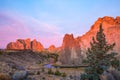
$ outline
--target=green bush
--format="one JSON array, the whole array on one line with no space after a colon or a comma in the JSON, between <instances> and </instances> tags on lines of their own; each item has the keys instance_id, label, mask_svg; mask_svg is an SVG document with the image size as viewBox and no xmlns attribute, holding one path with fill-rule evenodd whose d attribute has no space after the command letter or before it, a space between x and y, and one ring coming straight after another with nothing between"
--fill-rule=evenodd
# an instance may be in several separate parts
<instances>
[{"instance_id":1,"label":"green bush","mask_svg":"<svg viewBox=\"0 0 120 80\"><path fill-rule=\"evenodd\" d=\"M45 72L45 70L46 69L42 68L42 72Z\"/></svg>"},{"instance_id":2,"label":"green bush","mask_svg":"<svg viewBox=\"0 0 120 80\"><path fill-rule=\"evenodd\" d=\"M40 75L40 71L36 71L38 72L35 74Z\"/></svg>"},{"instance_id":3,"label":"green bush","mask_svg":"<svg viewBox=\"0 0 120 80\"><path fill-rule=\"evenodd\" d=\"M51 68L50 70L49 68L48 73L49 74L54 74L54 73Z\"/></svg>"},{"instance_id":4,"label":"green bush","mask_svg":"<svg viewBox=\"0 0 120 80\"><path fill-rule=\"evenodd\" d=\"M54 75L61 76L61 74L59 70L56 70L54 74Z\"/></svg>"},{"instance_id":5,"label":"green bush","mask_svg":"<svg viewBox=\"0 0 120 80\"><path fill-rule=\"evenodd\" d=\"M100 80L99 77L99 75L97 74L87 74L83 73L85 74L81 74L81 80Z\"/></svg>"},{"instance_id":6,"label":"green bush","mask_svg":"<svg viewBox=\"0 0 120 80\"><path fill-rule=\"evenodd\" d=\"M62 75L60 76L65 77L67 76L65 72L63 73L62 74Z\"/></svg>"},{"instance_id":7,"label":"green bush","mask_svg":"<svg viewBox=\"0 0 120 80\"><path fill-rule=\"evenodd\" d=\"M3 54L1 50L0 53L1 56Z\"/></svg>"}]
</instances>

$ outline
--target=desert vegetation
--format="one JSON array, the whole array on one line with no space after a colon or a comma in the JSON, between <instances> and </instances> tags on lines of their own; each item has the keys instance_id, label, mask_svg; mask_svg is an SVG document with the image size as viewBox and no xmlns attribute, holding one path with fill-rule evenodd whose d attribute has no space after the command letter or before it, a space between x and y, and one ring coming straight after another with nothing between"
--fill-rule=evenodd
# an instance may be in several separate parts
<instances>
[{"instance_id":1,"label":"desert vegetation","mask_svg":"<svg viewBox=\"0 0 120 80\"><path fill-rule=\"evenodd\" d=\"M12 78L8 75L4 73L0 73L0 80L12 80Z\"/></svg>"},{"instance_id":2,"label":"desert vegetation","mask_svg":"<svg viewBox=\"0 0 120 80\"><path fill-rule=\"evenodd\" d=\"M50 58L52 58L56 60L56 54L52 53L45 53L47 54L40 52L36 52L29 50L4 50L5 51L0 51L2 52L0 56L0 71L1 75L0 76L0 80L8 80L6 79L7 77L7 76L10 77L11 77L11 79L17 80L21 80L25 79L27 80L27 76L29 79L32 78L30 79L34 78L35 75L39 75L37 77L46 73L47 71L48 70L44 68L44 64L49 63ZM4 75L2 74L3 72L4 74ZM5 77L6 75L6 78Z\"/></svg>"},{"instance_id":3,"label":"desert vegetation","mask_svg":"<svg viewBox=\"0 0 120 80\"><path fill-rule=\"evenodd\" d=\"M0 50L0 54L1 56L3 52Z\"/></svg>"},{"instance_id":4,"label":"desert vegetation","mask_svg":"<svg viewBox=\"0 0 120 80\"><path fill-rule=\"evenodd\" d=\"M120 78L120 74L119 77L118 75L119 79L115 79L117 78L110 73L110 72L109 68L110 70L110 67L114 68L115 70L119 70L120 64L119 60L116 58L117 54L116 52L112 52L112 50L110 53L110 49L111 50L114 48L115 44L115 43L108 44L105 37L105 34L103 33L102 24L100 24L100 26L99 30L96 35L97 36L92 38L92 42L90 42L91 47L89 48L88 49L86 54L87 56L84 61L84 63L87 63L85 64L89 66L85 68L85 73L81 75L81 79L84 80L104 80L104 78L100 75L104 74L105 71L107 74L111 74L110 78L111 77L113 76L113 79L109 79L108 77L107 75L104 76L107 76L105 80L119 80Z\"/></svg>"}]
</instances>

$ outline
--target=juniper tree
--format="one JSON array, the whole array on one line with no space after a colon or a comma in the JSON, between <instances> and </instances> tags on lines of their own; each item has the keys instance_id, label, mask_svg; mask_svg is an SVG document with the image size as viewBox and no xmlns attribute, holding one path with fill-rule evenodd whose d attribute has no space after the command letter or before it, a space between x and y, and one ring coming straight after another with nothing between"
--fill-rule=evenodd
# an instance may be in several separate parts
<instances>
[{"instance_id":1,"label":"juniper tree","mask_svg":"<svg viewBox=\"0 0 120 80\"><path fill-rule=\"evenodd\" d=\"M114 57L118 54L114 52L110 52L109 54L110 49L111 51L115 45L115 43L111 44L108 44L105 37L105 34L103 33L102 24L100 24L99 30L96 35L97 36L92 38L92 42L90 42L90 46L92 47L88 48L86 55L87 56L85 60L85 63L89 66L86 68L85 69L86 74L81 75L81 76L84 80L85 78L91 80L100 80L99 75L101 75L104 71L108 70L109 67L112 66L112 62L115 62L116 58ZM114 68L114 65L113 66Z\"/></svg>"}]
</instances>

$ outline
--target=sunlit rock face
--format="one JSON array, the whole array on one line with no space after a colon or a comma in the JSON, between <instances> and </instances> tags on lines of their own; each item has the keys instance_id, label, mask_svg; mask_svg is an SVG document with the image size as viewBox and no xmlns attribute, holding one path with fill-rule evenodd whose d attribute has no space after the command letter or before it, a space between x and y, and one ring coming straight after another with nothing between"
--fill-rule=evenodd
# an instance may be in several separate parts
<instances>
[{"instance_id":1,"label":"sunlit rock face","mask_svg":"<svg viewBox=\"0 0 120 80\"><path fill-rule=\"evenodd\" d=\"M89 31L82 36L78 36L77 38L74 38L73 34L65 34L64 38L63 39L62 45L61 46L57 48L53 45L48 48L48 51L51 52L57 53L59 52L61 62L64 64L80 64L82 60L82 58L86 56L85 54L88 47L90 47L90 43L92 39L92 37L95 37L97 32L99 31L99 27L101 23L102 25L103 30L104 28L104 34L105 32L106 39L109 45L110 44L114 43L116 44L114 48L114 51L119 53L119 57L120 55L120 18L119 16L115 18L106 16L102 18L98 18L98 20L94 23ZM45 49L44 48L41 43L35 40L31 41L29 40L31 39L25 39L27 40L22 39L18 39L16 42L12 42L7 45L7 49L16 49L20 50L29 49L37 51L41 51Z\"/></svg>"},{"instance_id":2,"label":"sunlit rock face","mask_svg":"<svg viewBox=\"0 0 120 80\"><path fill-rule=\"evenodd\" d=\"M80 61L79 60L80 60L80 55L81 55L81 52L80 52L81 50L80 50L80 45L79 45L79 42L73 37L73 34L66 34L63 39L62 47L61 48L63 49L61 50L61 54L60 54L61 61L63 64L79 64ZM79 61L79 62L78 61Z\"/></svg>"},{"instance_id":3,"label":"sunlit rock face","mask_svg":"<svg viewBox=\"0 0 120 80\"><path fill-rule=\"evenodd\" d=\"M47 50L51 53L58 54L60 53L61 49L61 47L57 47L54 45L50 45Z\"/></svg>"},{"instance_id":4,"label":"sunlit rock face","mask_svg":"<svg viewBox=\"0 0 120 80\"><path fill-rule=\"evenodd\" d=\"M75 62L75 60L79 58L80 59L81 59L85 57L86 55L85 56L87 48L90 47L90 42L92 41L92 37L96 37L96 33L99 31L99 27L101 23L102 25L103 30L104 28L104 33L106 37L106 39L109 45L110 44L114 43L116 44L113 50L114 51L118 53L119 53L119 56L117 57L120 57L120 18L118 15L116 18L106 16L102 18L98 18L98 20L94 23L89 31L82 36L78 36L77 38L74 38L72 34L70 35L71 34L66 34L63 39L62 47L61 56L62 54L61 61L66 64ZM82 55L82 58L81 57Z\"/></svg>"},{"instance_id":5,"label":"sunlit rock face","mask_svg":"<svg viewBox=\"0 0 120 80\"><path fill-rule=\"evenodd\" d=\"M100 24L102 23L102 28L103 26L104 31L107 41L107 42L111 44L115 42L116 46L115 44L114 51L115 51L119 53L120 53L120 17L119 16L115 18L106 16L102 18L98 18L98 19L93 25L89 31L85 34L84 35L77 38L79 41L81 48L82 52L84 53L90 45L90 40L91 42L93 35L95 37L97 32L99 29Z\"/></svg>"},{"instance_id":6,"label":"sunlit rock face","mask_svg":"<svg viewBox=\"0 0 120 80\"><path fill-rule=\"evenodd\" d=\"M36 41L36 40L35 38L32 42L31 40L31 49L35 51L43 51L44 49L44 48L40 42Z\"/></svg>"},{"instance_id":7,"label":"sunlit rock face","mask_svg":"<svg viewBox=\"0 0 120 80\"><path fill-rule=\"evenodd\" d=\"M35 40L31 41L28 37L28 39L19 39L15 41L17 42L11 42L7 45L7 49L12 50L29 50L40 51L44 50L44 48L41 43Z\"/></svg>"},{"instance_id":8,"label":"sunlit rock face","mask_svg":"<svg viewBox=\"0 0 120 80\"><path fill-rule=\"evenodd\" d=\"M21 43L22 45L23 43L24 48L22 49L31 49L31 47L30 42L31 42L29 38L24 40L22 39L18 39L17 41Z\"/></svg>"},{"instance_id":9,"label":"sunlit rock face","mask_svg":"<svg viewBox=\"0 0 120 80\"><path fill-rule=\"evenodd\" d=\"M56 48L55 45L51 45L50 47L49 45L48 51L53 53L56 52Z\"/></svg>"},{"instance_id":10,"label":"sunlit rock face","mask_svg":"<svg viewBox=\"0 0 120 80\"><path fill-rule=\"evenodd\" d=\"M23 49L24 49L24 45L18 41L14 42L10 42L7 46L7 49L18 49L16 50L21 49L19 50Z\"/></svg>"}]
</instances>

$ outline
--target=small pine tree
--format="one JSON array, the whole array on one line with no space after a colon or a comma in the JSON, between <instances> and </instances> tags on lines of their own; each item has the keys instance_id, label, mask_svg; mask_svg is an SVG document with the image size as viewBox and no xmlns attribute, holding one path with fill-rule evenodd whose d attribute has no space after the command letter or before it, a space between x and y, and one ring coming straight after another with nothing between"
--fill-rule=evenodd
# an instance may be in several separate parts
<instances>
[{"instance_id":1,"label":"small pine tree","mask_svg":"<svg viewBox=\"0 0 120 80\"><path fill-rule=\"evenodd\" d=\"M99 30L96 35L96 38L93 37L92 40L92 42L90 42L91 47L89 48L88 49L86 55L87 56L85 60L85 62L88 66L85 70L86 74L81 75L81 78L84 80L84 79L95 80L100 80L99 75L101 75L104 71L108 70L109 67L112 66L112 62L116 61L115 55L116 57L117 53L113 52L112 52L108 54L109 51L112 50L115 45L115 43L111 44L108 44L105 37L105 34L103 33L102 24L100 24L100 26Z\"/></svg>"},{"instance_id":2,"label":"small pine tree","mask_svg":"<svg viewBox=\"0 0 120 80\"><path fill-rule=\"evenodd\" d=\"M66 72L62 73L62 75L60 76L65 77L68 75L65 73Z\"/></svg>"}]
</instances>

